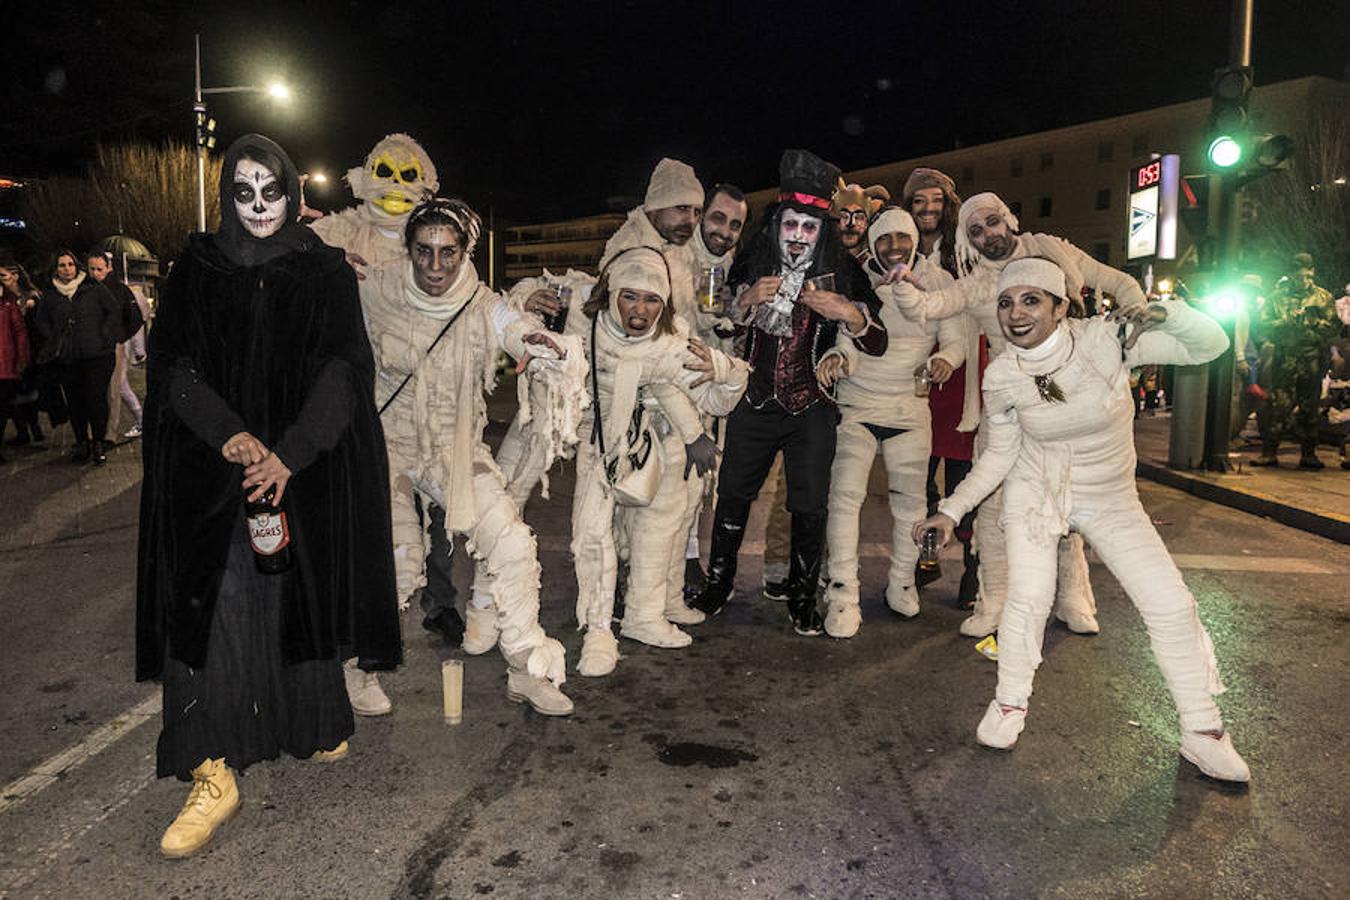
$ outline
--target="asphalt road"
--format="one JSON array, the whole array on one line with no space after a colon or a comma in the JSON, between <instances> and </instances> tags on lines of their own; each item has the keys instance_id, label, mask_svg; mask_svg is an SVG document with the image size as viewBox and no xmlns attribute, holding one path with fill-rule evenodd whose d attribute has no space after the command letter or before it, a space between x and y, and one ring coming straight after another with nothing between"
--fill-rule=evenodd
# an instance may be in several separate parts
<instances>
[{"instance_id":1,"label":"asphalt road","mask_svg":"<svg viewBox=\"0 0 1350 900\"><path fill-rule=\"evenodd\" d=\"M244 812L192 861L162 860L156 842L187 793L182 784L153 777L157 689L131 682L138 446L119 447L105 471L69 468L49 453L12 451L0 479L7 529L0 539L0 719L0 895L19 897L653 897L1342 897L1348 881L1345 784L1350 549L1163 488L1141 484L1144 501L1182 567L1217 647L1227 691L1220 705L1254 776L1249 790L1218 786L1177 756L1177 721L1136 614L1109 573L1092 565L1103 634L1085 639L1052 625L1027 730L1011 755L977 747L973 729L992 693L996 667L957 634L956 563L925 594L922 615L902 622L882 603L888 523L883 488L875 478L864 521L864 626L852 641L795 637L780 606L758 598L759 561L745 555L735 603L684 651L658 650L623 641L619 670L607 679L568 678L578 711L570 719L547 719L504 700L504 664L497 654L467 659L463 725L442 723L438 663L459 653L437 644L410 613L403 623L408 662L385 682L396 708L389 718L360 720L348 759L326 767L288 759L256 765L241 780ZM540 534L545 625L575 660L581 641L571 624L575 585L566 552L571 475L555 476L551 501L535 500L526 517Z\"/></svg>"}]
</instances>

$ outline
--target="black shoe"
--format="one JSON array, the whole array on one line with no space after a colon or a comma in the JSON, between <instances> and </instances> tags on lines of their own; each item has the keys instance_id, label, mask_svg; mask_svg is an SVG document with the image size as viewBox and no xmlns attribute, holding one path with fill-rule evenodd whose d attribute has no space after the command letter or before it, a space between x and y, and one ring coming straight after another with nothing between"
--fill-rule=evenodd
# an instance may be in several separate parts
<instances>
[{"instance_id":1,"label":"black shoe","mask_svg":"<svg viewBox=\"0 0 1350 900\"><path fill-rule=\"evenodd\" d=\"M788 609L789 619L796 633L803 636L816 636L822 634L824 630L823 620L819 613L814 592L806 596L798 598L793 598L788 601Z\"/></svg>"},{"instance_id":2,"label":"black shoe","mask_svg":"<svg viewBox=\"0 0 1350 900\"><path fill-rule=\"evenodd\" d=\"M691 608L701 611L710 617L720 614L725 608L732 593L733 587L732 579L719 579L714 571L710 571L708 582L703 591L690 600L688 604Z\"/></svg>"},{"instance_id":3,"label":"black shoe","mask_svg":"<svg viewBox=\"0 0 1350 900\"><path fill-rule=\"evenodd\" d=\"M691 558L686 560L683 593L686 602L699 595L706 587L708 582L705 574L698 559Z\"/></svg>"},{"instance_id":4,"label":"black shoe","mask_svg":"<svg viewBox=\"0 0 1350 900\"><path fill-rule=\"evenodd\" d=\"M92 464L96 467L100 467L106 464L107 460L103 442L97 440L93 445L90 457Z\"/></svg>"},{"instance_id":5,"label":"black shoe","mask_svg":"<svg viewBox=\"0 0 1350 900\"><path fill-rule=\"evenodd\" d=\"M68 458L70 462L78 464L87 462L90 457L90 448L89 444L81 442L76 444L72 449Z\"/></svg>"},{"instance_id":6,"label":"black shoe","mask_svg":"<svg viewBox=\"0 0 1350 900\"><path fill-rule=\"evenodd\" d=\"M776 602L783 602L787 600L789 595L789 581L785 579L765 583L762 590L762 594L765 599Z\"/></svg>"},{"instance_id":7,"label":"black shoe","mask_svg":"<svg viewBox=\"0 0 1350 900\"><path fill-rule=\"evenodd\" d=\"M422 622L422 627L428 631L440 636L447 645L457 648L462 644L465 631L465 625L458 611L453 607L438 609L425 616Z\"/></svg>"},{"instance_id":8,"label":"black shoe","mask_svg":"<svg viewBox=\"0 0 1350 900\"><path fill-rule=\"evenodd\" d=\"M1306 453L1301 457L1298 468L1310 470L1320 470L1325 468L1325 464L1317 457L1315 453Z\"/></svg>"}]
</instances>

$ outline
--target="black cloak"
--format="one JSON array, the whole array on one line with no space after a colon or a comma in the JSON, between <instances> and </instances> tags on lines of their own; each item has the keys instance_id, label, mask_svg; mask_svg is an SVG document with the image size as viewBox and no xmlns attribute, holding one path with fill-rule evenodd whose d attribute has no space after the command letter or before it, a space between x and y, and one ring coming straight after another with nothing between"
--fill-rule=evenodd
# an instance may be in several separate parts
<instances>
[{"instance_id":1,"label":"black cloak","mask_svg":"<svg viewBox=\"0 0 1350 900\"><path fill-rule=\"evenodd\" d=\"M283 150L265 137L249 134L226 153L221 189L223 226L217 234L194 234L165 284L149 336L137 588L137 680L158 677L168 654L190 666L201 667L208 651L211 621L229 547L243 520L242 466L225 461L219 448L234 432L247 430L280 456L293 472L282 500L292 534L292 567L283 575L282 607L282 658L286 663L355 655L365 669L390 669L402 661L392 549L388 465L383 433L373 400L373 359L361 312L355 276L341 251L328 247L298 221L298 176ZM271 237L260 240L241 234L232 196L234 166L247 148L272 154L289 189L288 224ZM192 428L175 409L173 393L189 397Z\"/></svg>"}]
</instances>

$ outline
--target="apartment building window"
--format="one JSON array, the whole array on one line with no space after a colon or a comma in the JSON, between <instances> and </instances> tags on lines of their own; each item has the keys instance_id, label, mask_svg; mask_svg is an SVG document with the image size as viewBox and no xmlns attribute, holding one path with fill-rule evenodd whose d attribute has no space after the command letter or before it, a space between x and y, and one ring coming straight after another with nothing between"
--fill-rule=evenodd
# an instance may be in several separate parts
<instances>
[{"instance_id":1,"label":"apartment building window","mask_svg":"<svg viewBox=\"0 0 1350 900\"><path fill-rule=\"evenodd\" d=\"M1092 248L1092 255L1098 261L1104 264L1110 264L1110 246L1109 242L1095 242Z\"/></svg>"},{"instance_id":2,"label":"apartment building window","mask_svg":"<svg viewBox=\"0 0 1350 900\"><path fill-rule=\"evenodd\" d=\"M1053 211L1053 200L1049 196L1040 198L1039 207L1039 217L1044 218L1051 216Z\"/></svg>"},{"instance_id":3,"label":"apartment building window","mask_svg":"<svg viewBox=\"0 0 1350 900\"><path fill-rule=\"evenodd\" d=\"M1053 152L1041 153L1039 167L1040 171L1046 171L1052 169L1054 165L1054 156Z\"/></svg>"},{"instance_id":4,"label":"apartment building window","mask_svg":"<svg viewBox=\"0 0 1350 900\"><path fill-rule=\"evenodd\" d=\"M1021 157L1013 157L1010 162L1010 177L1021 177L1023 173L1023 162Z\"/></svg>"},{"instance_id":5,"label":"apartment building window","mask_svg":"<svg viewBox=\"0 0 1350 900\"><path fill-rule=\"evenodd\" d=\"M1102 141L1098 143L1097 158L1098 162L1109 162L1113 160L1114 156L1114 146L1112 141Z\"/></svg>"},{"instance_id":6,"label":"apartment building window","mask_svg":"<svg viewBox=\"0 0 1350 900\"><path fill-rule=\"evenodd\" d=\"M1136 157L1145 155L1149 150L1149 136L1146 132L1135 134L1132 139L1131 156Z\"/></svg>"},{"instance_id":7,"label":"apartment building window","mask_svg":"<svg viewBox=\"0 0 1350 900\"><path fill-rule=\"evenodd\" d=\"M1102 188L1096 192L1095 210L1109 210L1111 205L1111 188Z\"/></svg>"},{"instance_id":8,"label":"apartment building window","mask_svg":"<svg viewBox=\"0 0 1350 900\"><path fill-rule=\"evenodd\" d=\"M1018 201L1013 201L1008 205L1014 217L1020 218L1022 214L1022 204L1020 200Z\"/></svg>"},{"instance_id":9,"label":"apartment building window","mask_svg":"<svg viewBox=\"0 0 1350 900\"><path fill-rule=\"evenodd\" d=\"M975 170L973 166L965 166L961 171L960 179L962 188L968 188L974 180L975 174Z\"/></svg>"}]
</instances>

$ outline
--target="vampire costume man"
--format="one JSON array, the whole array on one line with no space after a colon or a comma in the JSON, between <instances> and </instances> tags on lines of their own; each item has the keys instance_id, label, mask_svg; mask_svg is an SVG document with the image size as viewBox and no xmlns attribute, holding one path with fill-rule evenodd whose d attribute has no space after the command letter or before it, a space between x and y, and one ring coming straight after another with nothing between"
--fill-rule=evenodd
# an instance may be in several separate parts
<instances>
[{"instance_id":1,"label":"vampire costume man","mask_svg":"<svg viewBox=\"0 0 1350 900\"><path fill-rule=\"evenodd\" d=\"M841 329L862 353L880 356L887 348L887 334L880 322L880 304L867 278L826 221L840 172L836 167L804 150L786 150L780 162L780 198L733 267L727 282L737 294L736 315L748 331L745 354L752 368L747 393L727 419L727 438L720 472L707 587L692 605L710 615L722 611L732 591L738 553L751 506L777 453L783 452L792 532L787 605L794 628L800 634L819 634L823 624L814 602L824 542L830 470L839 415L834 401L816 382L815 363L833 346Z\"/></svg>"},{"instance_id":2,"label":"vampire costume man","mask_svg":"<svg viewBox=\"0 0 1350 900\"><path fill-rule=\"evenodd\" d=\"M327 247L298 220L298 172L280 146L257 134L237 140L225 154L220 190L222 223L216 234L195 234L165 285L149 347L143 483L138 564L137 679L163 679L163 727L158 744L158 774L195 782L187 803L163 837L161 852L176 858L196 852L238 808L239 792L231 771L284 753L326 760L343 756L354 726L339 659L354 654L364 669L391 669L401 658L391 539L386 452L373 400L373 363L352 271L340 250ZM251 539L245 516L245 495L253 505L266 496L280 508L281 540ZM265 575L254 555L285 549L291 560L285 571Z\"/></svg>"}]
</instances>

